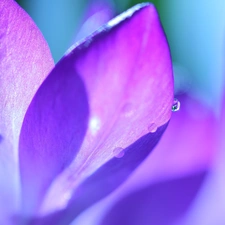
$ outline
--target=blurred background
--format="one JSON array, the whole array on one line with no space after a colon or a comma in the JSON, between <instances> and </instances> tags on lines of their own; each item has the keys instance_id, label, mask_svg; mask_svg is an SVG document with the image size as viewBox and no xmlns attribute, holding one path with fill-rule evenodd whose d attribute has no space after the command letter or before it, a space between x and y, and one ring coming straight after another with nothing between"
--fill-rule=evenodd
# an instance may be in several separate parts
<instances>
[{"instance_id":1,"label":"blurred background","mask_svg":"<svg viewBox=\"0 0 225 225\"><path fill-rule=\"evenodd\" d=\"M208 0L201 0L197 1L191 0L172 0L168 1L162 0L155 0L151 2L157 7L164 28L170 45L174 67L176 93L188 92L192 95L209 105L213 107L215 111L219 111L219 106L223 84L224 60L224 38L225 16L224 10L225 4L224 0L219 0L215 2ZM36 23L42 32L48 43L56 63L70 46L82 36L82 30L86 21L92 17L92 22L86 24L86 30L88 30L87 25L92 26L89 30L91 32L99 26L106 22L114 16L134 5L141 2L140 0L42 0L17 0L18 3L26 10ZM100 13L95 21L96 24L93 26L93 14Z\"/></svg>"}]
</instances>

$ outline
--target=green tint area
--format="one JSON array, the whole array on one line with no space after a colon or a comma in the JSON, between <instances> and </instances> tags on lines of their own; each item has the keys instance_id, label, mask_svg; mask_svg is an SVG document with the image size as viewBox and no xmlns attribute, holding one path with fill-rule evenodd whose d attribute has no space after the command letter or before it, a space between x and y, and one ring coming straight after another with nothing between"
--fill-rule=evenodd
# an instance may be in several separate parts
<instances>
[{"instance_id":1,"label":"green tint area","mask_svg":"<svg viewBox=\"0 0 225 225\"><path fill-rule=\"evenodd\" d=\"M147 2L151 2L152 3L158 8L160 3L160 0L145 1L137 0L121 0L123 1L118 0L114 0L117 10L119 13L139 3Z\"/></svg>"},{"instance_id":2,"label":"green tint area","mask_svg":"<svg viewBox=\"0 0 225 225\"><path fill-rule=\"evenodd\" d=\"M128 8L139 3L140 3L144 2L140 0L130 0L128 6ZM150 2L153 3L157 8L159 6L160 2L159 0L153 0L151 1L143 1L146 2Z\"/></svg>"},{"instance_id":3,"label":"green tint area","mask_svg":"<svg viewBox=\"0 0 225 225\"><path fill-rule=\"evenodd\" d=\"M20 4L21 6L23 2L22 0L21 0L16 0L16 2Z\"/></svg>"},{"instance_id":4,"label":"green tint area","mask_svg":"<svg viewBox=\"0 0 225 225\"><path fill-rule=\"evenodd\" d=\"M168 17L167 13L168 14L165 2L161 0L144 1L140 0L121 0L123 1L118 0L114 0L115 5L116 7L117 13L120 13L124 11L137 4L145 2L149 2L153 4L154 4L158 11L161 21L162 24L166 32L168 30L167 27L167 23Z\"/></svg>"}]
</instances>

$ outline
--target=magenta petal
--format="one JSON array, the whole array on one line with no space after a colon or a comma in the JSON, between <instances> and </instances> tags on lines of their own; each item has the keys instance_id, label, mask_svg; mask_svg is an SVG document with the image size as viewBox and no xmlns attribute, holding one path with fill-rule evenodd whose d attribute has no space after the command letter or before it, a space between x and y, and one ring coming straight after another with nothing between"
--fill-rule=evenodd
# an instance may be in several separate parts
<instances>
[{"instance_id":1,"label":"magenta petal","mask_svg":"<svg viewBox=\"0 0 225 225\"><path fill-rule=\"evenodd\" d=\"M95 180L95 173L97 180L106 176L110 169L117 165L115 162L122 162L131 156L127 149L147 135L147 140L142 142L137 149L137 152L132 154L139 159L138 164L143 160L145 153L139 155L140 145L145 149L148 143L155 143L161 135L171 115L171 107L173 99L173 80L170 55L166 39L163 31L155 8L149 4L140 4L130 10L112 21L66 56L62 61L67 61L75 64L70 70L76 69L77 73L81 75L87 91L90 110L89 124L85 138L79 151L76 158L67 170L57 178L50 189L43 205L42 212L46 213L57 208L61 208L65 206L73 191L85 178ZM128 165L131 167L121 181L135 168L130 158ZM102 165L110 165L108 171L104 173ZM150 152L154 144L145 151ZM112 191L114 187L108 187ZM122 172L122 167L118 167ZM123 174L118 173L118 177ZM114 186L118 186L119 182ZM57 200L54 196L58 196ZM90 185L89 180L87 185Z\"/></svg>"},{"instance_id":2,"label":"magenta petal","mask_svg":"<svg viewBox=\"0 0 225 225\"><path fill-rule=\"evenodd\" d=\"M8 213L12 213L11 211L18 207L18 203L19 199L18 192L19 181L18 176L18 144L19 134L23 119L28 106L32 99L35 92L53 66L53 61L48 46L39 30L31 19L18 5L14 0L0 0L0 7L0 74L0 213L0 224L8 224L4 219L9 216Z\"/></svg>"}]
</instances>

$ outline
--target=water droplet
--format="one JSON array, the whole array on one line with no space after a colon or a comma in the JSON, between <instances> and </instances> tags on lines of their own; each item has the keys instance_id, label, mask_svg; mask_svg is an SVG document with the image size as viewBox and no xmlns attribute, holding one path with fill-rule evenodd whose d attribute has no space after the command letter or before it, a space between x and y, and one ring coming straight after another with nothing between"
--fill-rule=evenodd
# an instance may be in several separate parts
<instances>
[{"instance_id":1,"label":"water droplet","mask_svg":"<svg viewBox=\"0 0 225 225\"><path fill-rule=\"evenodd\" d=\"M172 107L172 111L174 112L179 111L180 107L180 103L178 99L174 98L174 101Z\"/></svg>"},{"instance_id":2,"label":"water droplet","mask_svg":"<svg viewBox=\"0 0 225 225\"><path fill-rule=\"evenodd\" d=\"M149 132L153 133L156 132L157 128L158 128L156 124L155 123L151 123L148 127Z\"/></svg>"},{"instance_id":3,"label":"water droplet","mask_svg":"<svg viewBox=\"0 0 225 225\"><path fill-rule=\"evenodd\" d=\"M123 148L119 147L115 148L113 151L113 155L117 158L122 158L124 156L125 152Z\"/></svg>"}]
</instances>

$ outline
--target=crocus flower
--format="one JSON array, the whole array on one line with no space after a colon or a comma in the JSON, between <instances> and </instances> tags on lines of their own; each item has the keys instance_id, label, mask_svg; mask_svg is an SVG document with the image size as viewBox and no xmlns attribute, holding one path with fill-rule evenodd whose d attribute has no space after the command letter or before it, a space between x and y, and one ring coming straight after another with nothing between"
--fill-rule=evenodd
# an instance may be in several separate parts
<instances>
[{"instance_id":1,"label":"crocus flower","mask_svg":"<svg viewBox=\"0 0 225 225\"><path fill-rule=\"evenodd\" d=\"M147 3L137 5L109 22L96 32L71 48L54 68L47 45L37 28L27 14L12 0L4 0L0 2L1 18L1 72L0 95L1 117L0 123L1 131L1 157L0 192L1 224L68 224L85 209L111 193L128 178L134 169L138 167L156 145L168 124L171 114L171 108L173 101L173 80L170 55L168 45L156 11L152 5Z\"/></svg>"}]
</instances>

